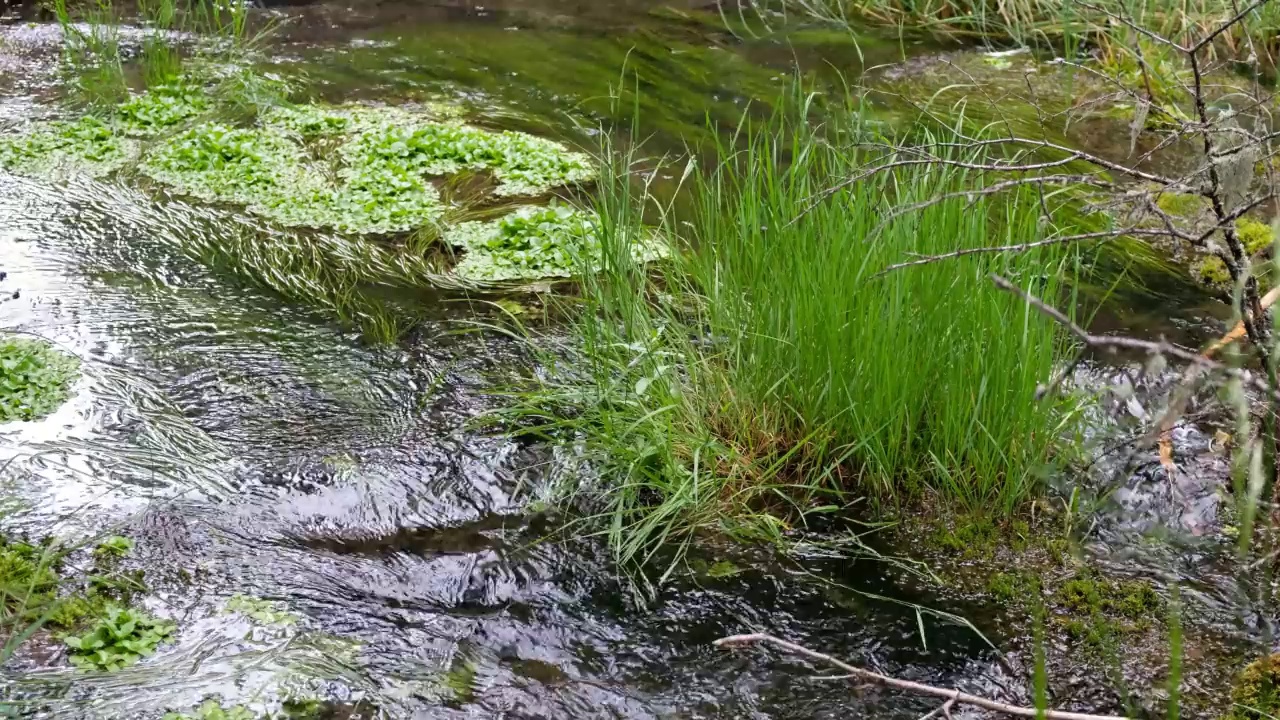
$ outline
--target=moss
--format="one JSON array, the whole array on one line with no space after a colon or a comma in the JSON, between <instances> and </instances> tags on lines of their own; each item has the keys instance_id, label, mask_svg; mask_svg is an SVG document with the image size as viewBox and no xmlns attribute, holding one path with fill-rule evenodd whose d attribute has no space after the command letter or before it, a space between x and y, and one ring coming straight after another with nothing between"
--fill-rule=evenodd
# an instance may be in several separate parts
<instances>
[{"instance_id":1,"label":"moss","mask_svg":"<svg viewBox=\"0 0 1280 720\"><path fill-rule=\"evenodd\" d=\"M987 591L997 599L1006 602L1017 599L1020 593L1021 586L1020 577L1013 573L997 573L988 580Z\"/></svg>"},{"instance_id":2,"label":"moss","mask_svg":"<svg viewBox=\"0 0 1280 720\"><path fill-rule=\"evenodd\" d=\"M1190 218L1198 215L1207 208L1206 200L1201 196L1193 194L1165 192L1160 194L1157 200L1157 206L1166 213L1181 217Z\"/></svg>"},{"instance_id":3,"label":"moss","mask_svg":"<svg viewBox=\"0 0 1280 720\"><path fill-rule=\"evenodd\" d=\"M1237 677L1231 692L1232 707L1224 720L1260 720L1280 715L1280 654L1273 654L1259 659L1246 666Z\"/></svg>"},{"instance_id":4,"label":"moss","mask_svg":"<svg viewBox=\"0 0 1280 720\"><path fill-rule=\"evenodd\" d=\"M1238 237L1249 255L1254 255L1270 247L1273 243L1273 235L1271 226L1251 218L1240 218L1235 224Z\"/></svg>"},{"instance_id":5,"label":"moss","mask_svg":"<svg viewBox=\"0 0 1280 720\"><path fill-rule=\"evenodd\" d=\"M1193 276L1203 284L1211 286L1229 285L1231 281L1231 275L1223 260L1219 257L1210 255L1200 259L1191 266Z\"/></svg>"},{"instance_id":6,"label":"moss","mask_svg":"<svg viewBox=\"0 0 1280 720\"><path fill-rule=\"evenodd\" d=\"M77 359L61 352L43 340L0 336L0 423L16 420L37 420L50 414L69 398L71 386L78 376L79 364Z\"/></svg>"},{"instance_id":7,"label":"moss","mask_svg":"<svg viewBox=\"0 0 1280 720\"><path fill-rule=\"evenodd\" d=\"M940 527L934 536L934 542L942 548L972 557L992 554L1000 539L1000 530L990 518L983 516L956 519L953 527Z\"/></svg>"}]
</instances>

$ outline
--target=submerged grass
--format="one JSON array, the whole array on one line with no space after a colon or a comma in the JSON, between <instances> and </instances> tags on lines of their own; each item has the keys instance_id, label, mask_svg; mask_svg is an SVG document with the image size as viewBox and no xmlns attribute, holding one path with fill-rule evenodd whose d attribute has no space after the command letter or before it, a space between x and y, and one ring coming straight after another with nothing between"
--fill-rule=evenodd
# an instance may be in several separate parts
<instances>
[{"instance_id":1,"label":"submerged grass","mask_svg":"<svg viewBox=\"0 0 1280 720\"><path fill-rule=\"evenodd\" d=\"M651 236L641 217L651 197L628 182L628 166L615 166L597 196L595 229L603 260L583 276L577 333L582 353L571 360L586 370L557 374L512 411L535 434L574 437L602 486L597 494L615 554L622 563L645 563L669 540L687 541L701 528L765 537L777 536L797 514L842 509L852 492L890 503L915 500L927 492L976 512L1011 513L1035 489L1073 417L1068 403L1036 400L1037 382L1049 375L1066 344L1051 324L1022 302L995 289L987 276L996 271L1038 295L1056 297L1066 257L1052 250L1007 257L983 254L883 274L884 269L910 255L1032 240L1041 233L1033 206L1019 197L947 202L892 220L887 212L979 181L942 167L906 169L849 186L805 213L815 195L855 170L860 155L841 147L841 133L814 130L801 112L752 127L718 147L710 174L689 173L689 207L665 207L662 228L675 247L663 273L653 277L633 251Z\"/></svg>"}]
</instances>

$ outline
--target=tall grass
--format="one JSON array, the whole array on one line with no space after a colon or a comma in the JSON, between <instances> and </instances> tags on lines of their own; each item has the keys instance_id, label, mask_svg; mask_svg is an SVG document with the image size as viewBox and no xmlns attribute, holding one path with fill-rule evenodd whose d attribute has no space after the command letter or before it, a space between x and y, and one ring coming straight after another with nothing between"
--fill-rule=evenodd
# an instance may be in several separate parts
<instances>
[{"instance_id":1,"label":"tall grass","mask_svg":"<svg viewBox=\"0 0 1280 720\"><path fill-rule=\"evenodd\" d=\"M1065 404L1035 399L1037 381L1050 375L1065 343L1053 326L1021 302L994 289L987 275L997 271L1041 296L1057 297L1065 256L1052 250L1011 256L981 255L884 273L912 253L933 254L968 247L1025 242L1041 233L1032 204L1014 196L967 204L959 199L891 220L886 213L980 181L960 170L915 167L852 184L806 212L817 194L855 171L862 158L841 145L841 134L812 128L802 110L744 130L712 151L714 171L687 175L688 205L655 207L650 192L629 182L630 159L608 168L596 201L604 262L584 273L576 332L579 369L558 374L515 411L541 435L572 432L599 481L598 497L615 553L623 563L647 562L670 539L688 542L699 528L772 537L804 513L843 508L854 494L889 504L932 496L972 511L1000 514L1013 511L1035 489L1072 416ZM661 216L660 229L673 244L671 259L652 272L634 261L632 247L653 232L641 222L644 213Z\"/></svg>"},{"instance_id":2,"label":"tall grass","mask_svg":"<svg viewBox=\"0 0 1280 720\"><path fill-rule=\"evenodd\" d=\"M146 28L137 65L146 87L173 83L191 70L190 61L244 65L278 29L279 22L251 23L248 3L224 0L137 0L136 17ZM76 100L85 105L99 107L113 106L129 94L119 30L127 15L111 0L51 0L51 6L64 34L64 68L69 71ZM255 108L277 99L279 83L270 83L249 72L228 72L222 67L214 94L227 97L234 103ZM199 36L192 49L184 51L182 33Z\"/></svg>"}]
</instances>

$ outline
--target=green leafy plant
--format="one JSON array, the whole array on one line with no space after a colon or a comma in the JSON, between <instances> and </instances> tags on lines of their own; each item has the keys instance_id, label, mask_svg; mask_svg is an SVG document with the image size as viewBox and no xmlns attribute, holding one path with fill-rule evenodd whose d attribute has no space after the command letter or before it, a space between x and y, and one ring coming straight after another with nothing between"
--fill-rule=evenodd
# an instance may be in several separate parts
<instances>
[{"instance_id":1,"label":"green leafy plant","mask_svg":"<svg viewBox=\"0 0 1280 720\"><path fill-rule=\"evenodd\" d=\"M131 156L133 148L116 130L112 125L94 116L86 116L78 120L29 125L22 132L0 137L0 167L25 174L58 177L72 173L98 177L106 175L121 168Z\"/></svg>"},{"instance_id":2,"label":"green leafy plant","mask_svg":"<svg viewBox=\"0 0 1280 720\"><path fill-rule=\"evenodd\" d=\"M83 635L64 637L64 642L71 651L70 661L78 667L108 671L121 669L153 653L158 646L173 635L176 626L171 622L154 618L140 611L114 605L107 607L105 616L101 618Z\"/></svg>"},{"instance_id":3,"label":"green leafy plant","mask_svg":"<svg viewBox=\"0 0 1280 720\"><path fill-rule=\"evenodd\" d=\"M296 615L286 609L282 604L237 593L226 602L225 608L227 612L240 614L260 624L278 626L296 625L298 619Z\"/></svg>"},{"instance_id":4,"label":"green leafy plant","mask_svg":"<svg viewBox=\"0 0 1280 720\"><path fill-rule=\"evenodd\" d=\"M451 229L446 235L447 242L466 251L466 255L456 268L456 272L465 277L481 280L533 279L553 276L568 277L585 262L599 257L599 245L591 231L591 216L565 205L525 206L497 220L484 222L464 222Z\"/></svg>"},{"instance_id":5,"label":"green leafy plant","mask_svg":"<svg viewBox=\"0 0 1280 720\"><path fill-rule=\"evenodd\" d=\"M134 544L132 540L126 537L115 535L107 538L100 542L95 548L93 552L95 559L106 561L114 560L125 557L132 551Z\"/></svg>"},{"instance_id":6,"label":"green leafy plant","mask_svg":"<svg viewBox=\"0 0 1280 720\"><path fill-rule=\"evenodd\" d=\"M49 344L40 340L12 337L0 337L0 422L19 420L37 420L51 413L69 397L71 385L78 376L79 360L55 349Z\"/></svg>"}]
</instances>

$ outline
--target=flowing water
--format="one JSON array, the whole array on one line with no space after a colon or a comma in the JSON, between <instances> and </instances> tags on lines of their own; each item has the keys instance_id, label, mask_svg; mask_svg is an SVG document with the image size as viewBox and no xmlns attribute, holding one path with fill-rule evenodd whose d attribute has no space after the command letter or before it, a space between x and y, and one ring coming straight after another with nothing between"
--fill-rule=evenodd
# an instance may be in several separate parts
<instances>
[{"instance_id":1,"label":"flowing water","mask_svg":"<svg viewBox=\"0 0 1280 720\"><path fill-rule=\"evenodd\" d=\"M28 652L5 677L30 702L23 715L62 717L151 717L216 697L266 706L287 695L327 698L358 716L556 718L920 717L932 703L879 690L811 680L814 669L754 652L730 653L710 645L719 636L748 631L769 631L898 676L1027 703L1027 676L973 630L917 610L910 602L970 617L1001 648L1012 642L995 611L957 593L905 581L902 569L849 550L817 545L788 559L723 547L697 548L698 562L733 561L737 574L680 573L653 603L639 603L594 538L548 538L561 522L540 503L550 484L551 452L483 432L469 421L498 401L485 393L529 370L520 345L496 333L463 332L485 306L436 292L408 298L424 319L409 341L393 349L372 349L316 311L290 305L191 260L184 247L281 232L231 212L154 199L120 186L78 181L55 185L0 173L0 327L44 336L82 358L85 372L73 400L44 421L0 427L7 531L77 538L117 530L137 540L133 563L147 572L149 609L179 621L178 641L134 668L104 676L48 666L53 645ZM269 11L289 20L272 56L276 71L305 75L317 94L330 100L447 98L463 104L477 121L587 142L600 121L626 119L608 100L626 65L640 73L643 130L669 149L706 131L705 119L731 126L749 105L766 106L799 59L852 73L901 55L898 41L864 39L860 47L816 33L754 39L726 32L716 16L655 1L570 2L511 0L494 5L358 0L356 5L278 6ZM1220 542L1194 540L1133 550L1154 523L1181 539L1196 537L1179 519L1181 497L1169 499L1139 472L1094 538L1132 573L1166 581L1190 575L1228 656L1247 656L1262 619L1244 628L1229 565L1210 571L1206 560L1224 557ZM54 26L5 27L0 119L38 112L53 80ZM293 626L259 629L219 610L234 592L280 601L301 619ZM1105 679L1070 666L1056 704L1090 711L1116 707ZM1179 453L1203 463L1207 432L1192 427L1177 436ZM1125 301L1110 306L1119 318L1152 311ZM1203 334L1203 312L1181 321L1183 333ZM1224 469L1210 466L1194 477L1219 478Z\"/></svg>"}]
</instances>

